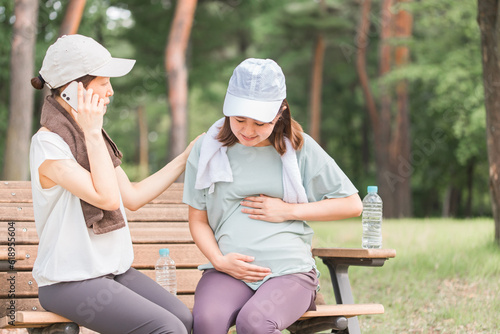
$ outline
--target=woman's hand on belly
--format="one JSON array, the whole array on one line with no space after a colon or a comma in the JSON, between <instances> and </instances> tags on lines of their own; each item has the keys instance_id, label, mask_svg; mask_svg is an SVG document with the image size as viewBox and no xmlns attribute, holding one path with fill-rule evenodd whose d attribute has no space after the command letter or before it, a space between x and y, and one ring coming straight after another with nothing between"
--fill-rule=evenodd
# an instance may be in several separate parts
<instances>
[{"instance_id":1,"label":"woman's hand on belly","mask_svg":"<svg viewBox=\"0 0 500 334\"><path fill-rule=\"evenodd\" d=\"M241 205L247 207L241 210L243 213L248 214L249 219L262 220L270 222L283 222L292 219L291 214L292 204L284 202L283 199L271 197L264 195L247 197L241 203Z\"/></svg>"},{"instance_id":2,"label":"woman's hand on belly","mask_svg":"<svg viewBox=\"0 0 500 334\"><path fill-rule=\"evenodd\" d=\"M267 275L271 274L271 269L251 264L249 263L254 261L254 257L236 253L229 253L219 258L218 257L217 261L211 262L216 270L223 272L237 279L242 280L246 282L255 282L264 279Z\"/></svg>"}]
</instances>

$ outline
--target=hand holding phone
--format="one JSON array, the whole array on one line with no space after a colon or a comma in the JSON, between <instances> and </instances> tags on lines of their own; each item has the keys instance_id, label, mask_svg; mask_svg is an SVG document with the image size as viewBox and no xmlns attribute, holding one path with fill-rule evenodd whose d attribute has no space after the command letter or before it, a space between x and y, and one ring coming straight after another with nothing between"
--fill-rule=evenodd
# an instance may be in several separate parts
<instances>
[{"instance_id":1,"label":"hand holding phone","mask_svg":"<svg viewBox=\"0 0 500 334\"><path fill-rule=\"evenodd\" d=\"M62 91L61 96L75 111L78 111L78 82L74 81L73 81ZM83 96L85 100L86 91L84 88L83 92Z\"/></svg>"},{"instance_id":2,"label":"hand holding phone","mask_svg":"<svg viewBox=\"0 0 500 334\"><path fill-rule=\"evenodd\" d=\"M61 98L69 104L72 109L71 114L82 130L85 133L89 131L98 130L102 129L103 121L103 116L106 111L106 107L104 103L104 99L100 98L98 94L94 94L92 89L86 90L82 87L83 93L83 101L81 101L81 110L78 111L79 102L78 91L79 82L73 81L61 92Z\"/></svg>"}]
</instances>

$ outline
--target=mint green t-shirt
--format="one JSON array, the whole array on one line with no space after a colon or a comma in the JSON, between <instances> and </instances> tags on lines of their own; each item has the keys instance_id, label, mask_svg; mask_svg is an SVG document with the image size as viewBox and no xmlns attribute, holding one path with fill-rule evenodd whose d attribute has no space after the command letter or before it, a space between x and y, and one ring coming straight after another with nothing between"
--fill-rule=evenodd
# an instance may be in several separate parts
<instances>
[{"instance_id":1,"label":"mint green t-shirt","mask_svg":"<svg viewBox=\"0 0 500 334\"><path fill-rule=\"evenodd\" d=\"M227 153L233 175L233 182L219 182L215 184L214 193L208 194L208 189L198 190L194 188L201 146L204 138L200 138L193 148L186 165L183 201L194 208L207 211L208 220L222 254L237 253L255 257L253 264L271 269L272 273L262 281L246 284L256 290L263 282L272 277L298 273L305 273L316 267L311 251L313 230L305 221L289 221L278 223L249 219L248 214L241 213L243 206L239 203L246 197L264 195L283 199L282 163L280 156L273 146L257 147L248 147L238 143L228 148ZM308 135L304 133L304 144L301 150L297 150L297 158L302 180L309 202L330 198L342 198L357 193L357 189L329 155ZM200 271L214 267L209 263L199 267Z\"/></svg>"}]
</instances>

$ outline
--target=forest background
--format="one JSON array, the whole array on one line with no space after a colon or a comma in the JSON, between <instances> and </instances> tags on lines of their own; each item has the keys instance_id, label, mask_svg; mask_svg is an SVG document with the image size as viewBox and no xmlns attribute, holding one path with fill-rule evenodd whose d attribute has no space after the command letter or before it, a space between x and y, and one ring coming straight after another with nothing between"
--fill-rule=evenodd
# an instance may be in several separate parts
<instances>
[{"instance_id":1,"label":"forest background","mask_svg":"<svg viewBox=\"0 0 500 334\"><path fill-rule=\"evenodd\" d=\"M411 29L403 36L384 37L386 1L374 1L363 14L367 1L259 0L198 1L186 54L188 77L188 138L180 138L180 142L193 138L222 116L221 110L228 81L235 66L247 57L272 58L282 66L287 82L287 96L293 115L308 133L318 131L315 136L323 147L338 163L364 196L368 184L391 190L391 186L407 182L410 207L389 216L454 217L492 216L486 142L486 118L481 57L481 36L477 18L477 2L467 0L393 1L401 6L391 12L403 10L411 16ZM138 59L130 75L112 80L115 94L105 120L105 127L124 154L124 167L132 181L161 168L170 158L171 122L165 54L177 2L168 0L87 0L78 33L93 37L107 47L114 56ZM389 125L389 129L398 127L399 91L403 82L407 123L393 140L393 146L408 141L405 153L396 155L394 177L380 178L375 143L385 134L376 131L370 111L370 96L382 110L385 101L389 101L389 111L397 120ZM0 137L6 139L9 123L10 67L15 1L0 0ZM35 71L32 76L37 76L45 52L58 36L68 1L39 0L36 28ZM315 108L313 100L314 71L318 64L318 38L322 40L320 113L319 130L315 130L311 110ZM389 70L383 71L383 50L386 45L405 48L406 57L403 63L389 64ZM32 134L37 130L43 97L37 91L34 100ZM2 172L6 170L5 143L3 139L0 146L0 165ZM361 64L369 81L363 85ZM361 26L363 16L369 19L368 27ZM364 52L364 64L360 63L360 51Z\"/></svg>"}]
</instances>

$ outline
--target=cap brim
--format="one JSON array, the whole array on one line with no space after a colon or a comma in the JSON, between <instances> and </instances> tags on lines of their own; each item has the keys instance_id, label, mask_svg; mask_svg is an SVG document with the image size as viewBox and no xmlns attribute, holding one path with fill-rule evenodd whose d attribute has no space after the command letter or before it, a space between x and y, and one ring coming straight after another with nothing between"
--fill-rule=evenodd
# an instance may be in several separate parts
<instances>
[{"instance_id":1,"label":"cap brim","mask_svg":"<svg viewBox=\"0 0 500 334\"><path fill-rule=\"evenodd\" d=\"M223 110L224 115L229 117L233 116L246 117L254 119L261 122L269 123L276 117L283 101L282 100L276 101L262 101L247 99L235 96L229 93L227 93L224 101Z\"/></svg>"},{"instance_id":2,"label":"cap brim","mask_svg":"<svg viewBox=\"0 0 500 334\"><path fill-rule=\"evenodd\" d=\"M136 60L131 59L115 58L111 58L106 64L88 74L103 77L120 77L125 75L131 71L136 61Z\"/></svg>"}]
</instances>

